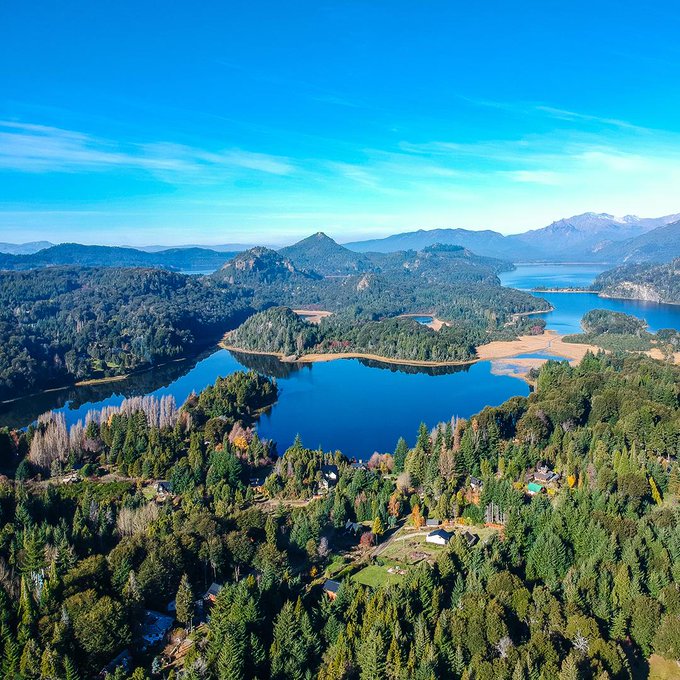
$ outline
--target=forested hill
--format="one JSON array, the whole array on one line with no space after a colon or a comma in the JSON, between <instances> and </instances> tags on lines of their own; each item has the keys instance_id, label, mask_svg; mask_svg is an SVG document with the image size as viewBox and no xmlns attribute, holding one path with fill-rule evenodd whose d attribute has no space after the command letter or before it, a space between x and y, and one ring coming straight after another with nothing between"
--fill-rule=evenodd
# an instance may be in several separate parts
<instances>
[{"instance_id":1,"label":"forested hill","mask_svg":"<svg viewBox=\"0 0 680 680\"><path fill-rule=\"evenodd\" d=\"M655 265L651 264L625 265L602 273L598 276L593 284L593 289L598 291L602 296L618 298L629 298L675 304L680 304L680 257L666 264Z\"/></svg>"},{"instance_id":2,"label":"forested hill","mask_svg":"<svg viewBox=\"0 0 680 680\"><path fill-rule=\"evenodd\" d=\"M362 254L354 252L340 245L323 233L319 232L293 245L280 249L279 253L292 261L300 268L314 271L326 276L355 274L375 270L374 266L370 260Z\"/></svg>"},{"instance_id":3,"label":"forested hill","mask_svg":"<svg viewBox=\"0 0 680 680\"><path fill-rule=\"evenodd\" d=\"M78 268L46 268L29 272L0 273L0 400L15 397L30 391L68 384L75 380L120 375L194 352L216 342L224 331L237 325L252 311L242 290L212 281L155 269Z\"/></svg>"},{"instance_id":4,"label":"forested hill","mask_svg":"<svg viewBox=\"0 0 680 680\"><path fill-rule=\"evenodd\" d=\"M496 273L508 264L478 256L458 247L438 246L419 253L403 253L382 263L382 270L346 276L326 276L300 267L280 253L266 248L255 248L236 255L212 276L192 277L161 269L102 267L43 267L27 272L0 272L0 400L49 387L66 385L78 380L118 376L195 352L216 342L227 331L234 329L250 314L274 305L309 306L346 314L350 325L416 312L434 313L445 319L457 320L459 332L445 331L452 348L446 354L458 356L468 354L470 343L502 330L511 335L519 329L505 324L517 313L548 309L547 303L531 294L501 287ZM104 252L114 258L129 258L127 249L85 249L79 251L85 263L94 264ZM169 257L160 253L140 253L146 258ZM385 336L381 325L379 332L381 348ZM74 253L69 245L54 248ZM183 259L187 251L178 249L176 256ZM425 337L425 331L417 331L417 337Z\"/></svg>"},{"instance_id":5,"label":"forested hill","mask_svg":"<svg viewBox=\"0 0 680 680\"><path fill-rule=\"evenodd\" d=\"M136 398L91 414L86 425L66 426L62 413L45 414L34 427L19 431L0 430L0 463L14 479L0 478L3 539L0 544L3 677L28 679L109 677L113 680L254 678L507 680L633 680L650 677L676 677L680 650L680 469L677 458L680 433L680 368L643 357L586 356L579 366L550 361L539 371L534 394L490 407L470 418L404 433L393 453L378 452L364 465L351 463L350 452L312 450L299 440L278 459L274 443L261 440L253 426L260 410L276 400L276 384L254 373L235 373L191 397L180 409L170 399ZM435 522L441 546L424 540Z\"/></svg>"},{"instance_id":6,"label":"forested hill","mask_svg":"<svg viewBox=\"0 0 680 680\"><path fill-rule=\"evenodd\" d=\"M52 246L33 253L23 254L0 253L0 270L26 270L49 266L63 266L154 267L177 270L208 269L218 269L235 254L227 252L219 252L205 248L178 248L149 252L127 247L95 246L70 243Z\"/></svg>"}]
</instances>

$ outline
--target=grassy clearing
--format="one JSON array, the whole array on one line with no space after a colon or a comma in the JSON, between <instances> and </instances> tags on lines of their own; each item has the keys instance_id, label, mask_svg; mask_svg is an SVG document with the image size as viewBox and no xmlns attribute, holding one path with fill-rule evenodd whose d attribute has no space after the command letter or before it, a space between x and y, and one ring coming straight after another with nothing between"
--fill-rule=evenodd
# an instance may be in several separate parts
<instances>
[{"instance_id":1,"label":"grassy clearing","mask_svg":"<svg viewBox=\"0 0 680 680\"><path fill-rule=\"evenodd\" d=\"M424 535L418 535L410 536L405 537L400 536L393 540L387 548L379 555L384 559L388 559L404 565L413 564L422 560L436 557L445 548L432 544L426 543ZM415 555L412 553L420 553L425 556Z\"/></svg>"},{"instance_id":2,"label":"grassy clearing","mask_svg":"<svg viewBox=\"0 0 680 680\"><path fill-rule=\"evenodd\" d=\"M371 587L376 588L395 583L401 580L402 576L398 574L388 573L387 567L376 565L369 565L355 574L352 578L359 583Z\"/></svg>"},{"instance_id":3,"label":"grassy clearing","mask_svg":"<svg viewBox=\"0 0 680 680\"><path fill-rule=\"evenodd\" d=\"M649 659L649 671L648 680L677 680L680 676L680 667L675 661L669 660L657 655L652 655Z\"/></svg>"}]
</instances>

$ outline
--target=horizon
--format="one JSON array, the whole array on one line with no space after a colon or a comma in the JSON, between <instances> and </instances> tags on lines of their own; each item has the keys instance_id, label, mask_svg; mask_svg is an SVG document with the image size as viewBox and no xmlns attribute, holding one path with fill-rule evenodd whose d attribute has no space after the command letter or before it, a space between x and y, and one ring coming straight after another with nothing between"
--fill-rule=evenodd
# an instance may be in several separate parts
<instances>
[{"instance_id":1,"label":"horizon","mask_svg":"<svg viewBox=\"0 0 680 680\"><path fill-rule=\"evenodd\" d=\"M0 20L6 28L0 55L6 66L0 79L0 242L37 241L91 243L132 247L241 244L285 245L321 230L342 244L424 229L489 229L506 235L544 227L561 218L589 212L650 217L676 213L680 179L679 56L673 45L679 21L672 7L641 8L609 2L556 8L532 1L519 8L458 8L440 0L418 9L405 1L370 3L333 1L285 6L269 1L246 7L176 5L161 14L138 3L120 2L115 11L85 3L41 8L39 15L23 4L9 1L0 8Z\"/></svg>"},{"instance_id":2,"label":"horizon","mask_svg":"<svg viewBox=\"0 0 680 680\"><path fill-rule=\"evenodd\" d=\"M77 241L51 241L47 239L38 239L20 242L0 241L2 243L13 246L29 245L35 243L48 243L48 247L63 245L99 246L138 249L142 250L147 249L200 248L205 249L233 247L238 250L245 250L255 247L266 247L274 250L294 245L303 240L319 235L327 236L340 245L345 246L375 240L380 240L391 236L433 231L457 230L470 231L491 231L506 236L510 236L525 233L520 231L503 234L496 230L484 228L476 229L468 229L464 227L433 227L429 229L418 228L400 232L388 232L383 235L364 239L340 240L322 229L311 233L306 233L291 240L282 235L283 240L276 242L252 242L248 243L230 242L214 242L210 243L190 242L180 242L172 244L164 243L147 243L133 244L125 242ZM644 216L636 215L613 215L609 213L595 213L589 210L588 212L558 219L539 229L549 226L557 222L587 215L612 217L617 220L622 220L626 218L648 218L653 219L669 216L665 215ZM679 213L669 213L674 216Z\"/></svg>"}]
</instances>

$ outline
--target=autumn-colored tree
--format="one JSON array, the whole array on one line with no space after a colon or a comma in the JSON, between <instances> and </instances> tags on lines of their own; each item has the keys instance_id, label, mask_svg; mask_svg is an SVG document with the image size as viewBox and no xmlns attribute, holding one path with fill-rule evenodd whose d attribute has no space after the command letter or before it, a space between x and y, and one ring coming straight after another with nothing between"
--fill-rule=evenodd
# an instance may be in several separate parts
<instances>
[{"instance_id":1,"label":"autumn-colored tree","mask_svg":"<svg viewBox=\"0 0 680 680\"><path fill-rule=\"evenodd\" d=\"M413 508L411 515L411 522L414 528L419 529L425 524L425 520L420 510L420 507L417 503Z\"/></svg>"}]
</instances>

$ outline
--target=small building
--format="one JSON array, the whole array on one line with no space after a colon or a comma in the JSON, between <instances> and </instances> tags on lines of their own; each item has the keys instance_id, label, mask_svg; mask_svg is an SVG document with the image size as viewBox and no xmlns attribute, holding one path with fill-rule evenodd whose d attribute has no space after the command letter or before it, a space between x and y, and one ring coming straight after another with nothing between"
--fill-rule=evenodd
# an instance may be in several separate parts
<instances>
[{"instance_id":1,"label":"small building","mask_svg":"<svg viewBox=\"0 0 680 680\"><path fill-rule=\"evenodd\" d=\"M328 485L332 486L336 484L339 478L339 471L337 465L321 465L321 473L323 478L327 483Z\"/></svg>"},{"instance_id":2,"label":"small building","mask_svg":"<svg viewBox=\"0 0 680 680\"><path fill-rule=\"evenodd\" d=\"M165 614L151 610L145 610L145 614L142 623L141 632L142 650L146 650L161 642L165 637L173 622L174 618Z\"/></svg>"},{"instance_id":3,"label":"small building","mask_svg":"<svg viewBox=\"0 0 680 680\"><path fill-rule=\"evenodd\" d=\"M439 519L435 518L428 518L426 521L426 526L431 527L438 527L441 523Z\"/></svg>"},{"instance_id":4,"label":"small building","mask_svg":"<svg viewBox=\"0 0 680 680\"><path fill-rule=\"evenodd\" d=\"M469 547L473 547L479 540L479 536L467 530L461 534L462 539L463 539Z\"/></svg>"},{"instance_id":5,"label":"small building","mask_svg":"<svg viewBox=\"0 0 680 680\"><path fill-rule=\"evenodd\" d=\"M350 521L352 520L346 520L345 531L353 533L355 536L363 532L364 527L361 523L355 522Z\"/></svg>"},{"instance_id":6,"label":"small building","mask_svg":"<svg viewBox=\"0 0 680 680\"><path fill-rule=\"evenodd\" d=\"M481 479L474 477L470 477L470 485L473 490L480 491L483 487L483 482Z\"/></svg>"},{"instance_id":7,"label":"small building","mask_svg":"<svg viewBox=\"0 0 680 680\"><path fill-rule=\"evenodd\" d=\"M101 670L99 674L99 678L106 678L106 677L114 674L117 668L122 668L126 675L130 671L132 664L132 657L129 649L125 649L121 652L105 666Z\"/></svg>"},{"instance_id":8,"label":"small building","mask_svg":"<svg viewBox=\"0 0 680 680\"><path fill-rule=\"evenodd\" d=\"M224 585L213 582L203 596L203 602L210 605L214 603L216 599Z\"/></svg>"},{"instance_id":9,"label":"small building","mask_svg":"<svg viewBox=\"0 0 680 680\"><path fill-rule=\"evenodd\" d=\"M341 583L335 580L331 579L327 579L324 584L323 589L324 593L331 599L335 599L337 597L337 593L340 587Z\"/></svg>"},{"instance_id":10,"label":"small building","mask_svg":"<svg viewBox=\"0 0 680 680\"><path fill-rule=\"evenodd\" d=\"M527 486L528 493L533 496L540 493L544 490L544 486L538 483L534 482L530 482Z\"/></svg>"},{"instance_id":11,"label":"small building","mask_svg":"<svg viewBox=\"0 0 680 680\"><path fill-rule=\"evenodd\" d=\"M154 486L155 490L158 495L164 495L172 493L172 487L170 482L166 480L157 480Z\"/></svg>"},{"instance_id":12,"label":"small building","mask_svg":"<svg viewBox=\"0 0 680 680\"><path fill-rule=\"evenodd\" d=\"M367 468L366 464L361 460L354 460L350 465L351 468L355 470L366 470Z\"/></svg>"},{"instance_id":13,"label":"small building","mask_svg":"<svg viewBox=\"0 0 680 680\"><path fill-rule=\"evenodd\" d=\"M429 533L426 538L426 542L438 545L447 545L451 539L451 534L448 532L441 529L437 529Z\"/></svg>"}]
</instances>

